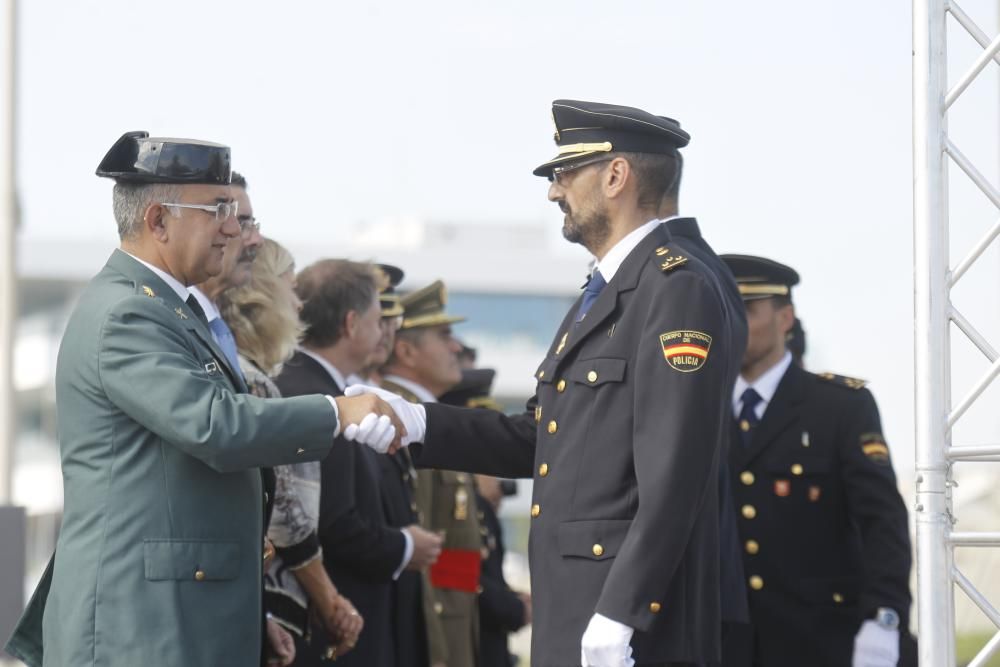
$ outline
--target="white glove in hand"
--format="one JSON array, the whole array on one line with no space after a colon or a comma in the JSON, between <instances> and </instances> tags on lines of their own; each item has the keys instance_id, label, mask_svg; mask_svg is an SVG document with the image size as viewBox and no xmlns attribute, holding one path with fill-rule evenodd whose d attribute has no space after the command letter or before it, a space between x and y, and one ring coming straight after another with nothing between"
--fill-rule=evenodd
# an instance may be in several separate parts
<instances>
[{"instance_id":1,"label":"white glove in hand","mask_svg":"<svg viewBox=\"0 0 1000 667\"><path fill-rule=\"evenodd\" d=\"M387 452L395 436L395 429L392 425L390 418L386 415L378 416L370 412L358 425L350 424L344 429L343 435L346 440L366 445L379 453Z\"/></svg>"},{"instance_id":2,"label":"white glove in hand","mask_svg":"<svg viewBox=\"0 0 1000 667\"><path fill-rule=\"evenodd\" d=\"M402 445L407 446L414 442L422 442L426 433L426 411L423 405L411 402L393 393L377 387L361 384L348 386L345 390L345 396L352 397L364 394L373 394L388 403L404 426L407 432L402 439ZM351 439L349 434L351 428L349 425L345 431L345 437Z\"/></svg>"},{"instance_id":3,"label":"white glove in hand","mask_svg":"<svg viewBox=\"0 0 1000 667\"><path fill-rule=\"evenodd\" d=\"M634 667L635 661L631 658L632 650L630 643L634 630L630 627L599 614L595 613L584 632L581 643L581 661L583 667Z\"/></svg>"},{"instance_id":4,"label":"white glove in hand","mask_svg":"<svg viewBox=\"0 0 1000 667\"><path fill-rule=\"evenodd\" d=\"M862 625L854 640L854 649L852 667L897 667L899 655L899 631L885 628L881 626L873 620L865 620Z\"/></svg>"}]
</instances>

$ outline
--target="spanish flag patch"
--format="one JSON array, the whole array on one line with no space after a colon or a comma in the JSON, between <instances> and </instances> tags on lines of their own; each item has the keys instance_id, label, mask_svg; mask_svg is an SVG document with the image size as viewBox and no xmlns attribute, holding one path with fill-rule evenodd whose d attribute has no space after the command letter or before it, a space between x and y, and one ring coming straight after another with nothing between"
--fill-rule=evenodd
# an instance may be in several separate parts
<instances>
[{"instance_id":1,"label":"spanish flag patch","mask_svg":"<svg viewBox=\"0 0 1000 667\"><path fill-rule=\"evenodd\" d=\"M712 341L712 337L702 332L689 330L681 330L661 334L660 341L665 359L670 367L681 372L692 372L701 369L707 360Z\"/></svg>"},{"instance_id":2,"label":"spanish flag patch","mask_svg":"<svg viewBox=\"0 0 1000 667\"><path fill-rule=\"evenodd\" d=\"M865 433L860 436L860 442L863 453L867 457L873 462L878 464L885 465L889 463L889 450L881 433Z\"/></svg>"}]
</instances>

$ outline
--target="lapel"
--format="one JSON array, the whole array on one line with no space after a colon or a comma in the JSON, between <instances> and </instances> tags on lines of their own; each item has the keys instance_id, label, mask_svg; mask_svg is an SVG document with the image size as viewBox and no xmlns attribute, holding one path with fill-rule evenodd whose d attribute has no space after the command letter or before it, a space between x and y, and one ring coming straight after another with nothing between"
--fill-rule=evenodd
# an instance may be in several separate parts
<instances>
[{"instance_id":1,"label":"lapel","mask_svg":"<svg viewBox=\"0 0 1000 667\"><path fill-rule=\"evenodd\" d=\"M310 356L300 351L296 351L291 359L285 363L285 367L298 368L304 373L314 376L319 382L324 389L323 393L327 394L333 397L338 397L343 396L343 391L330 374L320 363Z\"/></svg>"},{"instance_id":2,"label":"lapel","mask_svg":"<svg viewBox=\"0 0 1000 667\"><path fill-rule=\"evenodd\" d=\"M642 270L647 264L656 247L670 242L670 235L662 224L653 229L628 255L612 279L600 294L583 320L578 325L574 321L582 296L576 302L558 335L560 341L563 334L567 335L566 343L556 356L561 360L568 358L573 351L616 310L620 295L637 287Z\"/></svg>"},{"instance_id":3,"label":"lapel","mask_svg":"<svg viewBox=\"0 0 1000 667\"><path fill-rule=\"evenodd\" d=\"M157 299L168 309L172 310L183 326L194 334L211 352L217 363L223 368L235 389L242 394L248 391L241 371L231 367L225 354L219 347L208 329L173 289L145 266L124 252L116 249L106 264L131 280L138 293ZM144 290L151 288L152 295Z\"/></svg>"},{"instance_id":4,"label":"lapel","mask_svg":"<svg viewBox=\"0 0 1000 667\"><path fill-rule=\"evenodd\" d=\"M776 440L800 414L799 406L804 399L805 387L805 372L793 363L789 366L753 435L750 445L744 450L737 436L732 445L735 450L743 450L736 455L743 468L747 465Z\"/></svg>"}]
</instances>

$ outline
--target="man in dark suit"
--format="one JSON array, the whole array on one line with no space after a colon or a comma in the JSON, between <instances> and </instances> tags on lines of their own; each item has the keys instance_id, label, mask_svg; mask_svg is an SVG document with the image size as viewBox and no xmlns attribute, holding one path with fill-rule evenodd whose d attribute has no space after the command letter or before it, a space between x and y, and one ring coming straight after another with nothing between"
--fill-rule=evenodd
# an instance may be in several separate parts
<instances>
[{"instance_id":1,"label":"man in dark suit","mask_svg":"<svg viewBox=\"0 0 1000 667\"><path fill-rule=\"evenodd\" d=\"M532 664L546 666L700 665L719 660L720 624L718 467L726 436L727 396L740 361L722 275L679 247L658 218L660 202L679 186L679 151L690 139L677 122L632 108L560 99L552 105L559 155L534 171L552 180L548 197L564 211L563 236L591 250L598 262L583 294L565 318L547 355L536 372L538 386L525 414L510 418L495 412L432 404L411 407L385 393L407 424L408 440L423 441L415 450L419 464L510 477L535 476L530 553L533 613Z\"/></svg>"},{"instance_id":2,"label":"man in dark suit","mask_svg":"<svg viewBox=\"0 0 1000 667\"><path fill-rule=\"evenodd\" d=\"M337 658L338 664L395 666L392 603L392 582L407 568L422 568L434 560L440 548L440 538L413 524L401 529L390 525L383 507L378 456L368 448L342 443L322 462L320 508L318 534L327 571L342 595L350 599L364 619L366 625L354 650ZM342 260L321 260L303 270L297 277L297 292L303 304L300 316L306 328L302 347L284 366L276 382L284 397L323 391L335 396L342 395L348 376L363 369L381 337L381 311L373 266ZM316 627L314 645L331 645L322 628Z\"/></svg>"},{"instance_id":3,"label":"man in dark suit","mask_svg":"<svg viewBox=\"0 0 1000 667\"><path fill-rule=\"evenodd\" d=\"M747 308L750 338L732 398L736 417L731 428L730 467L744 556L755 641L754 664L764 667L849 666L896 667L902 641L910 643L907 627L911 599L908 584L911 560L905 505L900 497L875 401L862 381L826 373L815 376L794 363L786 341L796 319L790 289L800 281L794 269L765 258L740 255L723 255L736 278Z\"/></svg>"}]
</instances>

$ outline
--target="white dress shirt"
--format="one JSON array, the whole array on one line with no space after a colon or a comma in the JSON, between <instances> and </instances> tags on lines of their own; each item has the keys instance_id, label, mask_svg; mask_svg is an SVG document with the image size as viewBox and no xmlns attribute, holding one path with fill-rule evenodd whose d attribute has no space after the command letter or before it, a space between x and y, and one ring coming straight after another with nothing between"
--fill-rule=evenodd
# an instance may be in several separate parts
<instances>
[{"instance_id":1,"label":"white dress shirt","mask_svg":"<svg viewBox=\"0 0 1000 667\"><path fill-rule=\"evenodd\" d=\"M171 275L151 264L123 250L121 251L126 254L153 272L171 288L178 296L182 301L186 302L190 292L183 284Z\"/></svg>"},{"instance_id":2,"label":"white dress shirt","mask_svg":"<svg viewBox=\"0 0 1000 667\"><path fill-rule=\"evenodd\" d=\"M642 240L663 222L658 219L653 219L629 233L612 247L606 254L603 259L596 259L595 269L600 271L606 282L610 283L620 267L629 254Z\"/></svg>"},{"instance_id":3,"label":"white dress shirt","mask_svg":"<svg viewBox=\"0 0 1000 667\"><path fill-rule=\"evenodd\" d=\"M197 286L191 286L187 289L195 298L205 313L206 319L209 323L221 317L220 311L214 302L207 297ZM214 332L212 332L214 337Z\"/></svg>"},{"instance_id":4,"label":"white dress shirt","mask_svg":"<svg viewBox=\"0 0 1000 667\"><path fill-rule=\"evenodd\" d=\"M415 382L399 376L389 374L384 376L385 380L401 386L411 392L417 397L419 401L426 403L437 403L437 399L429 390Z\"/></svg>"},{"instance_id":5,"label":"white dress shirt","mask_svg":"<svg viewBox=\"0 0 1000 667\"><path fill-rule=\"evenodd\" d=\"M781 380L792 362L792 354L787 350L780 360L752 383L747 382L741 375L737 379L734 387L733 402L734 415L740 415L742 408L742 396L746 389L753 388L763 399L756 405L754 410L758 419L762 419L767 407L772 399Z\"/></svg>"}]
</instances>

